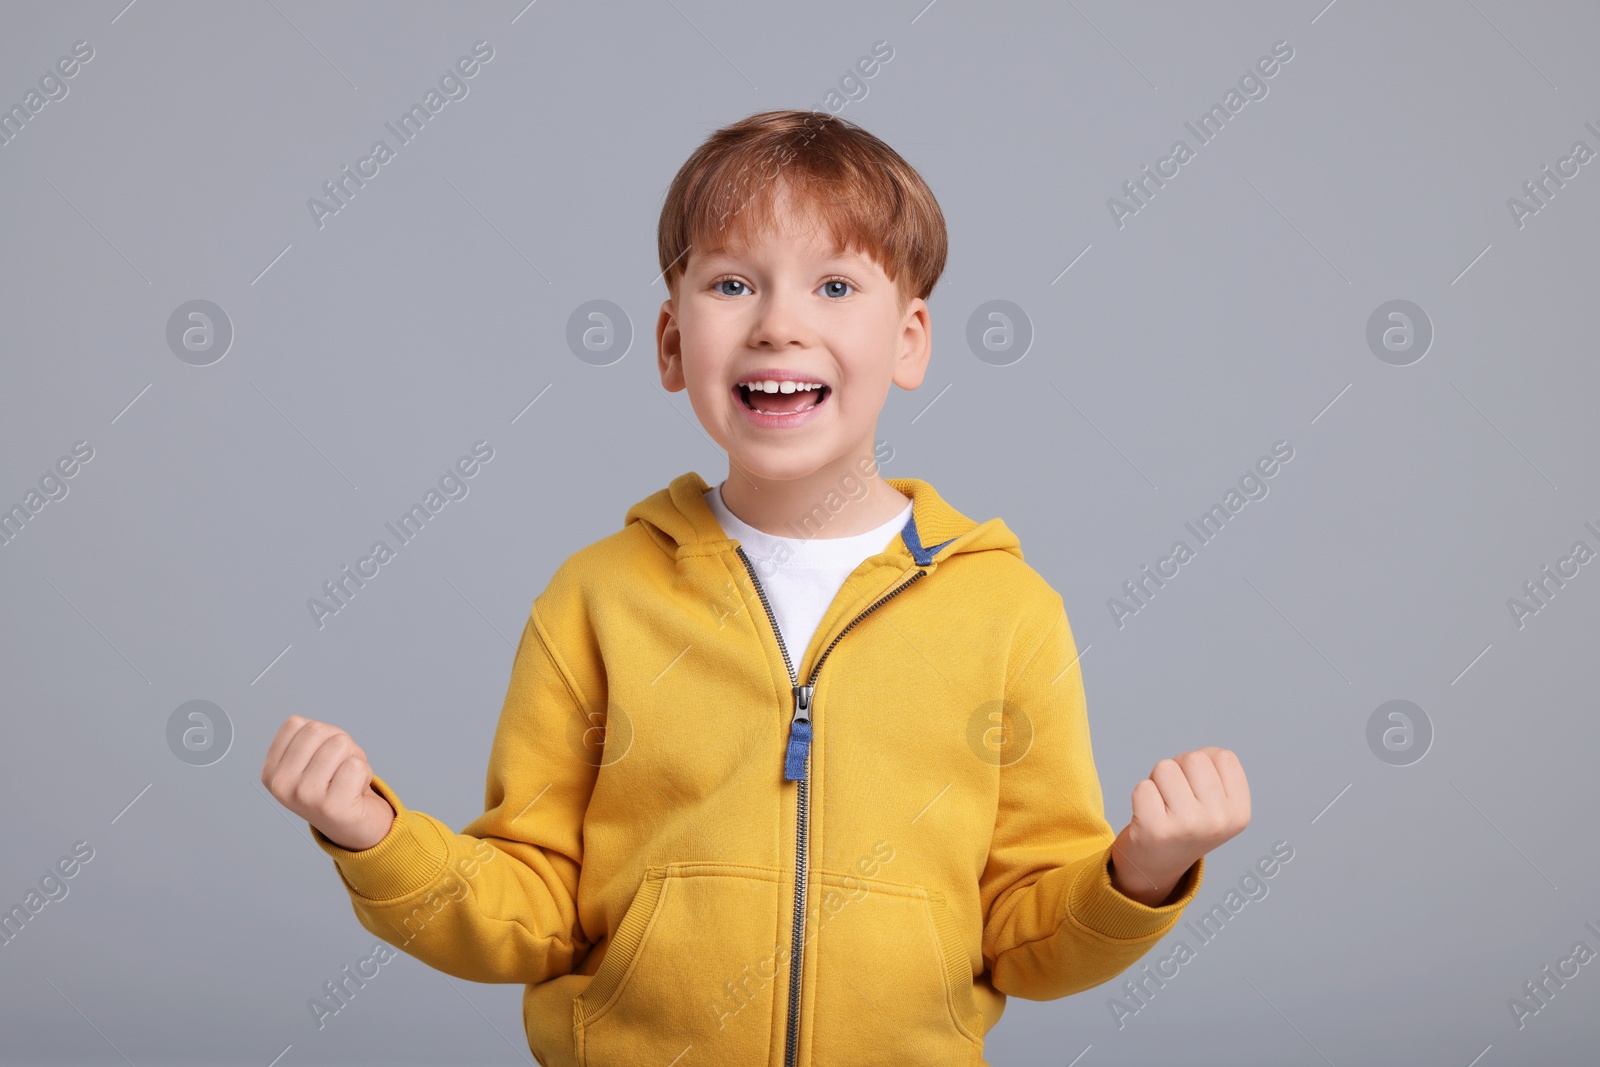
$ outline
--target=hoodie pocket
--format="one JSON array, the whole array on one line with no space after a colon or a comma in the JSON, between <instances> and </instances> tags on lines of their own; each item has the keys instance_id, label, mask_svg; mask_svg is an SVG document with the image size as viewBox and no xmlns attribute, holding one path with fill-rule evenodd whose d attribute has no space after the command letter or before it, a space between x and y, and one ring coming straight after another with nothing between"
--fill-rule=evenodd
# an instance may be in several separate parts
<instances>
[{"instance_id":1,"label":"hoodie pocket","mask_svg":"<svg viewBox=\"0 0 1600 1067\"><path fill-rule=\"evenodd\" d=\"M574 1000L573 1033L578 1063L584 1067L619 1067L632 1064L765 1063L769 1058L775 988L787 976L787 951L778 944L780 871L736 864L692 862L649 867L588 986Z\"/></svg>"},{"instance_id":2,"label":"hoodie pocket","mask_svg":"<svg viewBox=\"0 0 1600 1067\"><path fill-rule=\"evenodd\" d=\"M973 992L973 971L961 932L941 893L913 885L826 874L821 877L815 936L818 966L815 1011L807 1014L807 1025L812 1026L811 1063L865 1067L916 1064L958 1067L982 1063L981 1017Z\"/></svg>"}]
</instances>

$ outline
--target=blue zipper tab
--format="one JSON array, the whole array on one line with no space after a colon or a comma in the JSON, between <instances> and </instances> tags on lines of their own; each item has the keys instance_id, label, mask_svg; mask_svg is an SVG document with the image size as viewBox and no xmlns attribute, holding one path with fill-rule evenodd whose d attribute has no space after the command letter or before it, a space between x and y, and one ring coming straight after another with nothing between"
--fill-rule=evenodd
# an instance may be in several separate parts
<instances>
[{"instance_id":1,"label":"blue zipper tab","mask_svg":"<svg viewBox=\"0 0 1600 1067\"><path fill-rule=\"evenodd\" d=\"M812 734L812 727L810 714L814 687L810 685L795 685L793 689L795 698L795 710L791 723L791 728L785 756L784 771L785 780L798 781L806 779L806 766Z\"/></svg>"}]
</instances>

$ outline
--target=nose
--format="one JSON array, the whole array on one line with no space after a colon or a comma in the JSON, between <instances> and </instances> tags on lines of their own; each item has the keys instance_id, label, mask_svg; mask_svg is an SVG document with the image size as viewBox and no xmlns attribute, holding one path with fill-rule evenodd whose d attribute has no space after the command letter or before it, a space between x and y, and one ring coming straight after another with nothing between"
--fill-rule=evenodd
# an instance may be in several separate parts
<instances>
[{"instance_id":1,"label":"nose","mask_svg":"<svg viewBox=\"0 0 1600 1067\"><path fill-rule=\"evenodd\" d=\"M748 343L753 348L783 349L793 344L805 349L812 344L812 333L805 314L805 295L780 285L773 285L757 298L757 311L751 326L751 332Z\"/></svg>"}]
</instances>

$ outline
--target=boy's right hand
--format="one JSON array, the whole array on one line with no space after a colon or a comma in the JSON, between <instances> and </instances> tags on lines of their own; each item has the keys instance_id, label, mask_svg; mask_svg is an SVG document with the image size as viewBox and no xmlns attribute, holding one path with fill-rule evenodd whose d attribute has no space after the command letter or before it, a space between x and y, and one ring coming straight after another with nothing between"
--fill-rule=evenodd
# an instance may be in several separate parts
<instances>
[{"instance_id":1,"label":"boy's right hand","mask_svg":"<svg viewBox=\"0 0 1600 1067\"><path fill-rule=\"evenodd\" d=\"M370 787L373 774L364 752L345 731L326 723L291 714L280 728L268 749L261 776L262 783L279 802L313 826L340 847L354 852L371 848L383 840L397 816L392 806Z\"/></svg>"}]
</instances>

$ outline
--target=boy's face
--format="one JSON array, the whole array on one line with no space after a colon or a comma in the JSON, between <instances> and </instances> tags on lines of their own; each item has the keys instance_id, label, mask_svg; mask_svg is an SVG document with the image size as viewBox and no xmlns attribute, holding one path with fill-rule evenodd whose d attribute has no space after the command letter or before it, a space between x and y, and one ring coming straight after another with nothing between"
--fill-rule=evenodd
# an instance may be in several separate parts
<instances>
[{"instance_id":1,"label":"boy's face","mask_svg":"<svg viewBox=\"0 0 1600 1067\"><path fill-rule=\"evenodd\" d=\"M656 333L663 387L673 392L686 388L698 419L736 467L757 478L788 480L854 464L863 455L871 457L876 423L891 383L909 390L921 385L931 348L929 315L924 300L915 297L902 308L897 288L876 263L862 255L831 249L825 230L793 215L786 195L777 203L778 230L758 234L751 245L710 253L691 250L675 295L663 303ZM784 372L827 389L758 394L754 403L771 411L752 410L743 379L781 377Z\"/></svg>"}]
</instances>

